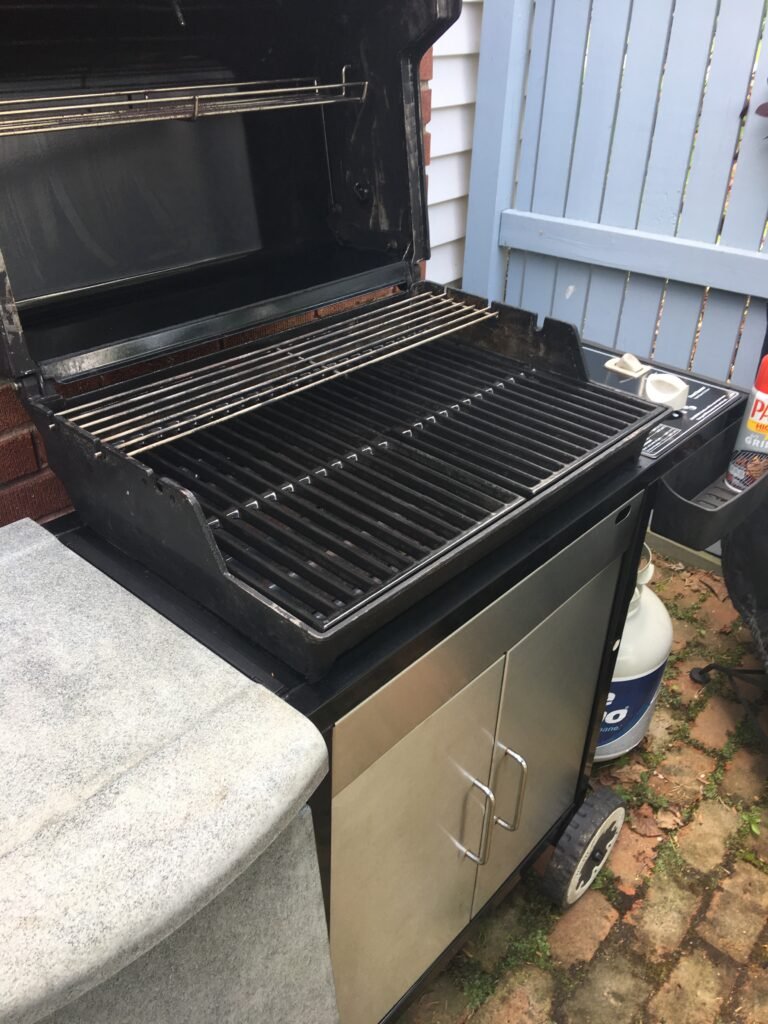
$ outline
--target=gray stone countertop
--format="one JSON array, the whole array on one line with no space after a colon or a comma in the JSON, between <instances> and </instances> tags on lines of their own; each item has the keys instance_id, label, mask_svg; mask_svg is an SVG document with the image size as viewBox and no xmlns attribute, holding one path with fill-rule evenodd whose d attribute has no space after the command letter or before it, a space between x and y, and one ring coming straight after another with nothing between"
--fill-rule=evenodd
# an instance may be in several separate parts
<instances>
[{"instance_id":1,"label":"gray stone countertop","mask_svg":"<svg viewBox=\"0 0 768 1024\"><path fill-rule=\"evenodd\" d=\"M327 770L326 748L320 734L307 720L262 687L256 685L60 543L45 530L28 520L0 529L0 1023L27 1024L42 1017L106 979L173 932L255 860L298 812Z\"/></svg>"}]
</instances>

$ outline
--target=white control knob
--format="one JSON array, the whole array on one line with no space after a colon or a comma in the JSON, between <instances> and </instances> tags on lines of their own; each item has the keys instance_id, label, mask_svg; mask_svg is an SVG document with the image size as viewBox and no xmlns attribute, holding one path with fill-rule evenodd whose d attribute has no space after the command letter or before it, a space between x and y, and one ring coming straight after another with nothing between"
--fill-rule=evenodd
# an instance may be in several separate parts
<instances>
[{"instance_id":1,"label":"white control knob","mask_svg":"<svg viewBox=\"0 0 768 1024\"><path fill-rule=\"evenodd\" d=\"M655 372L648 375L644 382L644 396L653 403L665 406L674 411L681 410L687 403L689 392L689 385L679 377L673 374Z\"/></svg>"},{"instance_id":2,"label":"white control knob","mask_svg":"<svg viewBox=\"0 0 768 1024\"><path fill-rule=\"evenodd\" d=\"M605 362L605 368L615 373L632 378L637 378L649 371L650 367L641 363L637 356L631 353L626 353L620 356L611 358Z\"/></svg>"}]
</instances>

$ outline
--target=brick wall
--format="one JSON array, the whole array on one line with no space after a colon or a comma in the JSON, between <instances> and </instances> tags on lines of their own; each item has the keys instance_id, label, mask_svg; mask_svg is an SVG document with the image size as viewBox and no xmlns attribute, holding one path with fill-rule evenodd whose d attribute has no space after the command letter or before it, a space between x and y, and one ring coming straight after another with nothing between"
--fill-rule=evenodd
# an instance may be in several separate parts
<instances>
[{"instance_id":1,"label":"brick wall","mask_svg":"<svg viewBox=\"0 0 768 1024\"><path fill-rule=\"evenodd\" d=\"M425 165L430 164L431 135L426 127L431 120L432 102L432 91L429 84L433 76L433 54L431 48L422 60L420 67L421 103L424 128L423 138L424 146L424 157Z\"/></svg>"},{"instance_id":2,"label":"brick wall","mask_svg":"<svg viewBox=\"0 0 768 1024\"><path fill-rule=\"evenodd\" d=\"M44 520L68 510L70 502L65 490L48 466L42 439L32 424L11 383L0 378L0 526L24 517Z\"/></svg>"},{"instance_id":3,"label":"brick wall","mask_svg":"<svg viewBox=\"0 0 768 1024\"><path fill-rule=\"evenodd\" d=\"M68 510L71 504L64 487L48 467L42 439L32 424L11 383L0 378L0 527L26 516L41 521L51 518ZM428 83L432 76L432 51L425 55L420 68L422 114L425 127L431 118L431 90ZM425 164L430 162L430 133L424 128Z\"/></svg>"}]
</instances>

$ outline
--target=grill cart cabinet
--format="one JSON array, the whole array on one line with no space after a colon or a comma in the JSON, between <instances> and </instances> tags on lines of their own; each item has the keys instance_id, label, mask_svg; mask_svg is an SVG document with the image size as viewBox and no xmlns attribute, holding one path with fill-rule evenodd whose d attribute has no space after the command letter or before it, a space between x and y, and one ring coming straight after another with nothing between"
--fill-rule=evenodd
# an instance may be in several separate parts
<instances>
[{"instance_id":1,"label":"grill cart cabinet","mask_svg":"<svg viewBox=\"0 0 768 1024\"><path fill-rule=\"evenodd\" d=\"M342 1024L376 1024L417 980L571 807L580 777L601 660L609 638L607 632L622 559L636 526L641 501L637 500L608 517L487 608L338 722L334 734L331 887L331 947Z\"/></svg>"}]
</instances>

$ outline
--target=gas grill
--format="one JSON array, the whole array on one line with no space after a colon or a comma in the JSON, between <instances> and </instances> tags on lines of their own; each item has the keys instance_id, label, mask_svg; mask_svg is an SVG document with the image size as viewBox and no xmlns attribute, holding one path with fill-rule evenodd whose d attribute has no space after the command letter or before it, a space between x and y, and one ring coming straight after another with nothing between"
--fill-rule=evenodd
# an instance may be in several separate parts
<instances>
[{"instance_id":1,"label":"gas grill","mask_svg":"<svg viewBox=\"0 0 768 1024\"><path fill-rule=\"evenodd\" d=\"M151 562L206 604L228 609L227 618L309 677L316 677L344 650L530 521L529 517L639 451L647 434L664 413L642 400L592 384L580 373L576 337L561 327L538 339L532 319L459 293L424 284L329 320L320 327L294 329L111 387L44 403L48 445L85 517L120 546L146 561L148 532L164 538L165 553ZM196 516L191 536L174 526L181 509ZM560 345L560 370L535 357L534 348L556 352Z\"/></svg>"},{"instance_id":2,"label":"gas grill","mask_svg":"<svg viewBox=\"0 0 768 1024\"><path fill-rule=\"evenodd\" d=\"M309 677L318 677L342 652L523 527L532 517L638 452L662 411L587 381L576 331L470 295L418 281L418 263L427 253L417 67L425 48L458 14L458 3L382 4L376 14L338 2L321 18L312 6L230 1L214 5L145 5L132 16L143 47L133 51L109 20L126 16L126 4L73 5L58 41L40 4L12 5L6 37L28 45L3 47L5 81L0 98L0 139L6 170L0 232L7 263L4 304L5 362L24 388L54 466L88 524L117 546L156 570ZM287 29L288 5L307 19L312 32ZM244 45L257 26L280 47ZM42 244L53 229L58 245Z\"/></svg>"},{"instance_id":3,"label":"gas grill","mask_svg":"<svg viewBox=\"0 0 768 1024\"><path fill-rule=\"evenodd\" d=\"M460 0L193 0L0 2L0 355L3 371L16 380L78 515L52 528L72 547L239 668L310 716L327 738L332 773L315 795L313 811L328 910L336 988L342 1024L389 1022L437 962L460 946L473 919L580 814L575 842L585 838L590 767L651 510L675 539L712 542L760 500L757 487L711 511L701 502L732 448L743 396L730 388L688 377L689 404L671 416L642 398L642 378L620 378L609 367L611 351L581 343L574 327L420 280L428 249L418 70L422 55L459 14Z\"/></svg>"}]
</instances>

